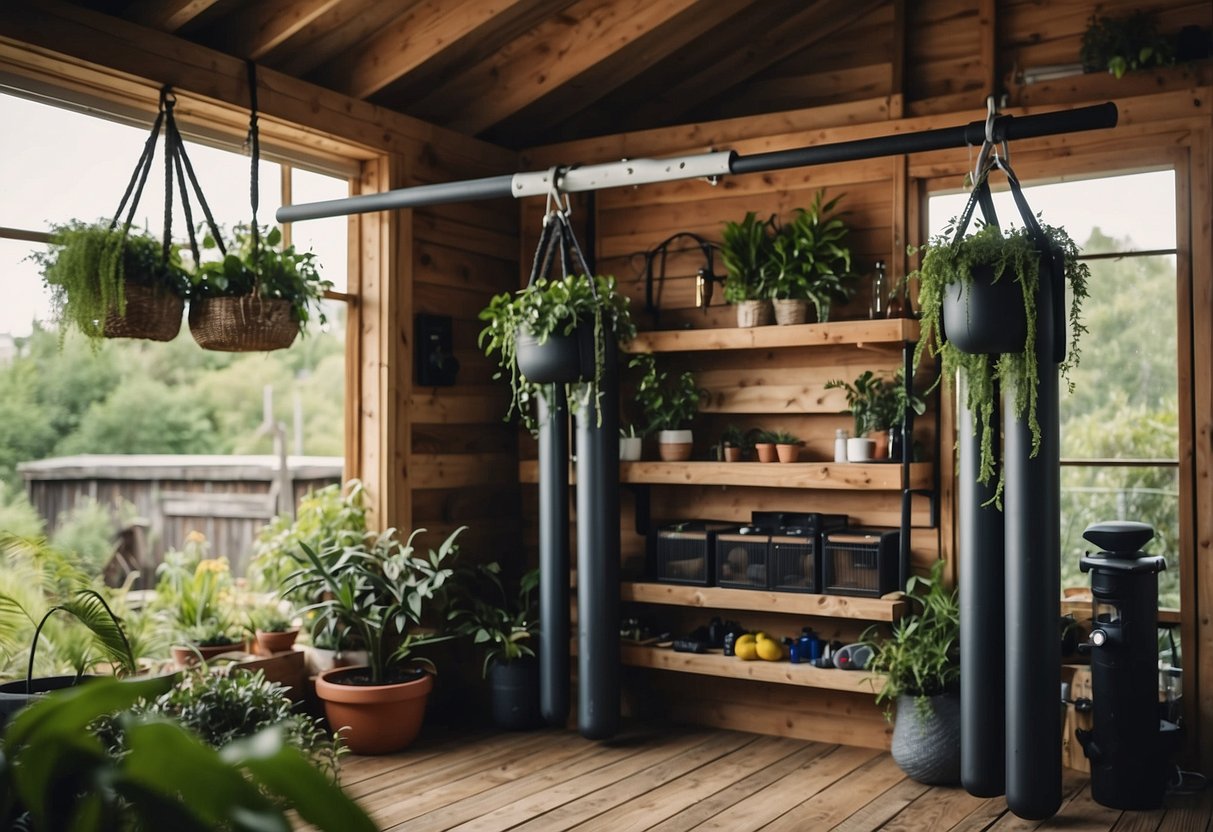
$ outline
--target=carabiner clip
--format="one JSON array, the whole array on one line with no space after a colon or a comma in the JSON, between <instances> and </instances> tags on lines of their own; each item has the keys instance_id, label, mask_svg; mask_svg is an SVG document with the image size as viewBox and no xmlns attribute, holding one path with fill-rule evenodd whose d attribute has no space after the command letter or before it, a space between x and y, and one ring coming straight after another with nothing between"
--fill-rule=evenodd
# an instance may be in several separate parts
<instances>
[{"instance_id":1,"label":"carabiner clip","mask_svg":"<svg viewBox=\"0 0 1213 832\"><path fill-rule=\"evenodd\" d=\"M571 216L571 203L568 195L560 190L559 183L566 168L561 166L554 166L548 171L549 186L546 201L544 222L545 226L549 219L555 214L562 214L566 219Z\"/></svg>"}]
</instances>

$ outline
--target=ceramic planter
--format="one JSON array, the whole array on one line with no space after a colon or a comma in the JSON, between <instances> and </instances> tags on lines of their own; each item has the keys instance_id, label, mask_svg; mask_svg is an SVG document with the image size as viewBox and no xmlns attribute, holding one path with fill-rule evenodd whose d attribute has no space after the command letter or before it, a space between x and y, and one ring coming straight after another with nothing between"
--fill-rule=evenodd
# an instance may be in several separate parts
<instances>
[{"instance_id":1,"label":"ceramic planter","mask_svg":"<svg viewBox=\"0 0 1213 832\"><path fill-rule=\"evenodd\" d=\"M776 444L776 450L779 463L794 463L798 461L800 453L800 446L793 444Z\"/></svg>"},{"instance_id":2,"label":"ceramic planter","mask_svg":"<svg viewBox=\"0 0 1213 832\"><path fill-rule=\"evenodd\" d=\"M742 458L742 448L730 445L725 445L723 448L723 457L725 462L739 462Z\"/></svg>"},{"instance_id":3,"label":"ceramic planter","mask_svg":"<svg viewBox=\"0 0 1213 832\"><path fill-rule=\"evenodd\" d=\"M693 435L691 430L664 430L659 432L659 453L662 461L685 461L690 459L693 447Z\"/></svg>"},{"instance_id":4,"label":"ceramic planter","mask_svg":"<svg viewBox=\"0 0 1213 832\"><path fill-rule=\"evenodd\" d=\"M808 301L802 299L775 299L773 302L775 322L780 325L794 325L806 323Z\"/></svg>"},{"instance_id":5,"label":"ceramic planter","mask_svg":"<svg viewBox=\"0 0 1213 832\"><path fill-rule=\"evenodd\" d=\"M852 437L847 439L847 462L863 462L872 461L875 447L874 440L864 437Z\"/></svg>"},{"instance_id":6,"label":"ceramic planter","mask_svg":"<svg viewBox=\"0 0 1213 832\"><path fill-rule=\"evenodd\" d=\"M898 696L891 751L894 760L908 777L921 783L932 785L955 785L960 783L960 705L958 696L950 694L928 697L925 714L921 712L914 696L904 695Z\"/></svg>"},{"instance_id":7,"label":"ceramic planter","mask_svg":"<svg viewBox=\"0 0 1213 832\"><path fill-rule=\"evenodd\" d=\"M327 718L332 729L339 732L352 753L365 755L384 754L401 750L414 742L420 730L429 694L433 686L432 676L422 671L418 678L396 684L370 685L344 684L339 680L367 672L365 665L326 671L316 678L316 695L323 701Z\"/></svg>"},{"instance_id":8,"label":"ceramic planter","mask_svg":"<svg viewBox=\"0 0 1213 832\"><path fill-rule=\"evenodd\" d=\"M520 658L510 662L494 661L489 668L488 675L491 697L491 708L494 725L505 730L529 730L539 727L542 723L540 708L538 663L534 659Z\"/></svg>"},{"instance_id":9,"label":"ceramic planter","mask_svg":"<svg viewBox=\"0 0 1213 832\"><path fill-rule=\"evenodd\" d=\"M74 675L33 678L28 689L24 679L10 682L0 685L0 726L4 725L10 717L31 702L50 692L68 689L92 677L83 677L79 678Z\"/></svg>"},{"instance_id":10,"label":"ceramic planter","mask_svg":"<svg viewBox=\"0 0 1213 832\"><path fill-rule=\"evenodd\" d=\"M772 310L771 303L766 300L748 300L736 303L737 319L737 326L744 328L767 325L772 322Z\"/></svg>"},{"instance_id":11,"label":"ceramic planter","mask_svg":"<svg viewBox=\"0 0 1213 832\"><path fill-rule=\"evenodd\" d=\"M624 437L620 439L620 446L619 455L620 461L637 461L641 459L643 441L641 437Z\"/></svg>"},{"instance_id":12,"label":"ceramic planter","mask_svg":"<svg viewBox=\"0 0 1213 832\"><path fill-rule=\"evenodd\" d=\"M943 296L942 321L944 338L962 351L972 354L994 354L1022 352L1026 338L1026 320L1022 288L1010 273L1004 273L1001 279L995 282L992 267L980 266L973 269L971 280L959 280L947 286Z\"/></svg>"},{"instance_id":13,"label":"ceramic planter","mask_svg":"<svg viewBox=\"0 0 1213 832\"><path fill-rule=\"evenodd\" d=\"M776 462L778 458L778 454L776 446L772 443L756 443L755 447L756 452L759 462L768 463Z\"/></svg>"},{"instance_id":14,"label":"ceramic planter","mask_svg":"<svg viewBox=\"0 0 1213 832\"><path fill-rule=\"evenodd\" d=\"M581 325L570 335L552 334L541 344L536 337L524 331L516 335L516 356L518 369L528 381L542 384L555 383L571 383L592 378L594 374L594 358L593 325Z\"/></svg>"},{"instance_id":15,"label":"ceramic planter","mask_svg":"<svg viewBox=\"0 0 1213 832\"><path fill-rule=\"evenodd\" d=\"M270 632L259 630L255 633L258 646L265 655L272 655L291 650L299 632L298 627L287 631L277 632Z\"/></svg>"}]
</instances>

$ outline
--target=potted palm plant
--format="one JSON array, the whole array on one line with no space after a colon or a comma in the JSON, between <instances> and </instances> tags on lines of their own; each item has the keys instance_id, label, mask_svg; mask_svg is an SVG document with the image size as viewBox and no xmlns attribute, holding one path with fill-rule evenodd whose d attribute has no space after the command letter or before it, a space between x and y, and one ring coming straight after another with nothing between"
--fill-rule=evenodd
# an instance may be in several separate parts
<instances>
[{"instance_id":1,"label":"potted palm plant","mask_svg":"<svg viewBox=\"0 0 1213 832\"><path fill-rule=\"evenodd\" d=\"M760 222L754 212L748 212L741 222L725 222L722 232L721 252L726 268L724 295L726 302L736 305L738 327L750 327L770 324L772 317L768 285L773 231L775 227L775 216Z\"/></svg>"},{"instance_id":2,"label":"potted palm plant","mask_svg":"<svg viewBox=\"0 0 1213 832\"><path fill-rule=\"evenodd\" d=\"M943 562L935 562L928 577L912 576L905 589L915 613L898 620L888 638L869 640L875 654L867 669L880 676L883 682L875 701L886 706L886 718L896 709L891 755L906 774L917 781L929 784L951 785L960 782L959 660L959 606L956 591L947 587L943 579Z\"/></svg>"},{"instance_id":3,"label":"potted palm plant","mask_svg":"<svg viewBox=\"0 0 1213 832\"><path fill-rule=\"evenodd\" d=\"M693 433L688 427L698 412L699 404L706 392L696 386L693 374L685 371L676 378L670 379L666 371L657 369L654 355L642 352L632 359L630 366L641 368L643 373L636 390L635 399L643 409L648 420L648 431L658 431L659 451L662 461L684 461L691 458L693 447Z\"/></svg>"},{"instance_id":4,"label":"potted palm plant","mask_svg":"<svg viewBox=\"0 0 1213 832\"><path fill-rule=\"evenodd\" d=\"M836 301L846 301L853 293L850 250L842 244L849 232L841 213L833 213L842 194L823 204L824 191L818 191L808 209L797 209L795 219L778 230L771 243L768 289L774 305L776 321L783 325L803 323L807 319L806 308L809 302L813 304L818 322L828 322L831 306Z\"/></svg>"},{"instance_id":5,"label":"potted palm plant","mask_svg":"<svg viewBox=\"0 0 1213 832\"><path fill-rule=\"evenodd\" d=\"M300 252L292 245L282 246L282 234L276 227L253 235L251 226L235 225L233 232L233 246L219 258L198 263L191 278L193 284L189 316L190 330L197 343L205 349L234 352L271 350L289 347L299 333L304 330L314 314L322 326L326 321L319 302L332 283L321 279L313 252ZM209 233L203 237L203 248L211 252L219 247L218 241Z\"/></svg>"},{"instance_id":6,"label":"potted palm plant","mask_svg":"<svg viewBox=\"0 0 1213 832\"><path fill-rule=\"evenodd\" d=\"M521 577L516 595L512 599L501 583L499 566L496 562L476 568L461 595L466 596L448 616L457 633L472 637L474 644L484 646L485 656L482 673L489 680L493 721L498 727L509 730L524 730L538 727L542 722L539 706L539 673L534 651L528 643L537 632L536 611L534 593L539 581L539 571L532 570Z\"/></svg>"},{"instance_id":7,"label":"potted palm plant","mask_svg":"<svg viewBox=\"0 0 1213 832\"><path fill-rule=\"evenodd\" d=\"M826 382L825 389L844 389L849 411L855 421L855 436L848 439L848 461L889 458L895 428L901 425L908 410L920 415L925 412L925 401L905 388L903 371L898 371L889 381L867 370L850 383L837 379Z\"/></svg>"},{"instance_id":8,"label":"potted palm plant","mask_svg":"<svg viewBox=\"0 0 1213 832\"><path fill-rule=\"evenodd\" d=\"M420 730L435 668L429 660L413 655L414 648L451 637L418 631L429 608L446 606L445 584L454 572L451 565L458 552L456 540L465 527L459 527L427 556L418 556L413 542L425 529L414 530L404 542L393 528L356 543L317 552L301 543L300 568L289 578L288 595L307 595L320 588L324 594L302 612L315 611L319 625L352 630L367 651L367 665L331 669L318 675L315 686L331 725L345 732L344 737L352 752L363 754L389 753L410 745Z\"/></svg>"},{"instance_id":9,"label":"potted palm plant","mask_svg":"<svg viewBox=\"0 0 1213 832\"><path fill-rule=\"evenodd\" d=\"M177 248L172 245L166 252L162 243L149 235L100 222L86 223L75 221L53 227L48 250L31 256L41 269L45 283L51 291L52 305L60 322L73 326L90 338L127 337L164 341L172 340L179 331L185 302L190 292L190 281L183 269Z\"/></svg>"}]
</instances>

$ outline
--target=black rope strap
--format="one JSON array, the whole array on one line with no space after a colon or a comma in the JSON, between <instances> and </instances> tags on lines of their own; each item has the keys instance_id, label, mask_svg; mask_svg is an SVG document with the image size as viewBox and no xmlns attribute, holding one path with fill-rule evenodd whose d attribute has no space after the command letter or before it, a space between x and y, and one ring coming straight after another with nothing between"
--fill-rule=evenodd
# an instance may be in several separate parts
<instances>
[{"instance_id":1,"label":"black rope strap","mask_svg":"<svg viewBox=\"0 0 1213 832\"><path fill-rule=\"evenodd\" d=\"M253 60L246 61L250 103L250 117L247 141L250 148L251 163L250 196L252 215L251 237L252 241L252 258L254 263L259 262L260 235L257 217L259 205L259 141L256 66Z\"/></svg>"}]
</instances>

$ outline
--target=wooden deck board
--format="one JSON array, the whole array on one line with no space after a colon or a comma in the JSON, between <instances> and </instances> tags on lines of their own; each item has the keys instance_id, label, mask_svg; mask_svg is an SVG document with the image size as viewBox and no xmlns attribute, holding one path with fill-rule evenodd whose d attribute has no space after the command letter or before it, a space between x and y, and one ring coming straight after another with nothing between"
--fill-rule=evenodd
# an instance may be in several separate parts
<instances>
[{"instance_id":1,"label":"wooden deck board","mask_svg":"<svg viewBox=\"0 0 1213 832\"><path fill-rule=\"evenodd\" d=\"M1165 809L1153 812L1119 812L1094 803L1086 776L1066 769L1063 782L1063 805L1057 816L1045 822L1024 821L1009 814L1003 798L975 799L958 788L929 787L907 780L885 752L714 729L633 726L613 742L595 743L566 731L550 730L525 734L428 734L405 753L382 757L348 757L343 765L342 782L383 828L416 832L504 832L508 830L602 832L792 832L821 829L842 832L1002 832L1035 829L1075 832L1213 832L1213 791L1168 799Z\"/></svg>"}]
</instances>

